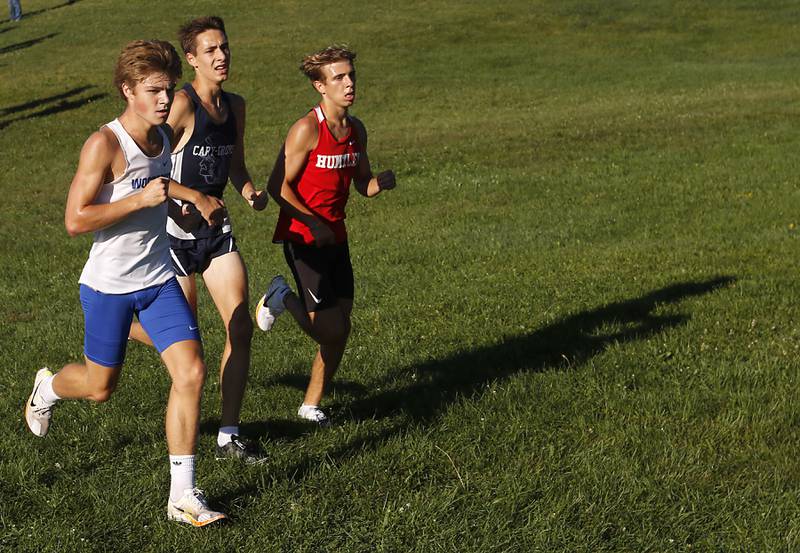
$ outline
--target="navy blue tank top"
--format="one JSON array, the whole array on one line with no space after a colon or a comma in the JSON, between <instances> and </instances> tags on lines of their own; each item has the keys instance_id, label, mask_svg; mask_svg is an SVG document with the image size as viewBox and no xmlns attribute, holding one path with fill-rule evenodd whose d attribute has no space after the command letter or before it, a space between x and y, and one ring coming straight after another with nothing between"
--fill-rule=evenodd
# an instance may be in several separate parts
<instances>
[{"instance_id":1,"label":"navy blue tank top","mask_svg":"<svg viewBox=\"0 0 800 553\"><path fill-rule=\"evenodd\" d=\"M227 106L228 116L222 124L215 123L207 112L191 84L187 83L183 88L194 104L194 127L191 137L182 149L172 154L172 178L179 183L208 195L222 198L224 190L229 178L230 163L236 143L236 121L228 95L222 91L222 100ZM222 225L209 226L204 220L190 234L180 229L170 218L167 223L167 231L173 238L187 240L219 235L231 231L230 219L226 217Z\"/></svg>"},{"instance_id":2,"label":"navy blue tank top","mask_svg":"<svg viewBox=\"0 0 800 553\"><path fill-rule=\"evenodd\" d=\"M193 132L189 140L180 151L173 154L173 179L182 184L209 195L221 198L229 177L230 164L236 143L236 120L227 94L222 91L222 101L227 105L228 116L222 124L215 123L202 104L191 84L187 83L183 88L192 100L195 107Z\"/></svg>"}]
</instances>

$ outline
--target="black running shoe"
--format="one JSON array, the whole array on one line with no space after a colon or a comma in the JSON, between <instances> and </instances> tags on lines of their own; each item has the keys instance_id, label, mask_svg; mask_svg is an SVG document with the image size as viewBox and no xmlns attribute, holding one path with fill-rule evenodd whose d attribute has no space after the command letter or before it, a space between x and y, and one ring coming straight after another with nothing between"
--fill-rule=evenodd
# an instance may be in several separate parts
<instances>
[{"instance_id":1,"label":"black running shoe","mask_svg":"<svg viewBox=\"0 0 800 553\"><path fill-rule=\"evenodd\" d=\"M216 460L237 459L249 464L261 464L267 462L267 457L260 451L256 445L237 435L233 435L231 441L224 446L216 446Z\"/></svg>"}]
</instances>

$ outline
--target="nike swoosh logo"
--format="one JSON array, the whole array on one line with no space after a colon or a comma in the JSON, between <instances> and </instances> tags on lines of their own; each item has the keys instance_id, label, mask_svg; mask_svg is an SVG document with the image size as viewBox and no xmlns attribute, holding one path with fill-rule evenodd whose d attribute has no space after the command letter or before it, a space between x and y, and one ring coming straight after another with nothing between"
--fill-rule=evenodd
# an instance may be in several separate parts
<instances>
[{"instance_id":1,"label":"nike swoosh logo","mask_svg":"<svg viewBox=\"0 0 800 553\"><path fill-rule=\"evenodd\" d=\"M30 398L30 402L29 403L31 408L36 408L36 407L34 403L34 399L39 388L43 380L40 380L37 384L33 391Z\"/></svg>"},{"instance_id":2,"label":"nike swoosh logo","mask_svg":"<svg viewBox=\"0 0 800 553\"><path fill-rule=\"evenodd\" d=\"M195 326L193 327L194 326L189 326L189 330L191 331L196 330L200 327Z\"/></svg>"},{"instance_id":3,"label":"nike swoosh logo","mask_svg":"<svg viewBox=\"0 0 800 553\"><path fill-rule=\"evenodd\" d=\"M312 298L315 302L317 304L321 303L322 300L316 297L313 292L309 289L307 289L308 292Z\"/></svg>"}]
</instances>

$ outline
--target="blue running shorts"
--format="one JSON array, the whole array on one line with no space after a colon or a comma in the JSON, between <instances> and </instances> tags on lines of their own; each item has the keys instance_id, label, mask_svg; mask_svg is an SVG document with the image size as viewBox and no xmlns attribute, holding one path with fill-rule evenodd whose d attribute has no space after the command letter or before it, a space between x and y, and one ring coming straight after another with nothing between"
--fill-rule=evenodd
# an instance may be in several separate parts
<instances>
[{"instance_id":1,"label":"blue running shorts","mask_svg":"<svg viewBox=\"0 0 800 553\"><path fill-rule=\"evenodd\" d=\"M134 313L160 353L176 342L187 340L200 341L198 326L177 280L173 277L164 283L126 294L106 294L80 284L80 297L85 319L84 353L91 361L107 367L117 367L122 366Z\"/></svg>"}]
</instances>

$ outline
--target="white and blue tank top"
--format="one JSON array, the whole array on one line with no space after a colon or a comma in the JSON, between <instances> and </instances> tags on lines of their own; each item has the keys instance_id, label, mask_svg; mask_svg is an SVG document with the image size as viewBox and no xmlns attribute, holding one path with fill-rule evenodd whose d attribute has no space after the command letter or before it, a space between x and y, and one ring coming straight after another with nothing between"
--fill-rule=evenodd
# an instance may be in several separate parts
<instances>
[{"instance_id":1,"label":"white and blue tank top","mask_svg":"<svg viewBox=\"0 0 800 553\"><path fill-rule=\"evenodd\" d=\"M164 283L174 275L169 250L169 240L166 233L167 203L158 206L140 209L111 225L94 232L94 240L79 282L103 293L112 294L128 293ZM171 168L170 143L165 133L158 127L163 143L162 151L155 157L147 156L130 136L119 121L115 120L105 125L113 131L119 142L126 161L126 169L120 177L103 185L93 203L98 204L109 204L139 193L151 180L161 177L169 177Z\"/></svg>"}]
</instances>

